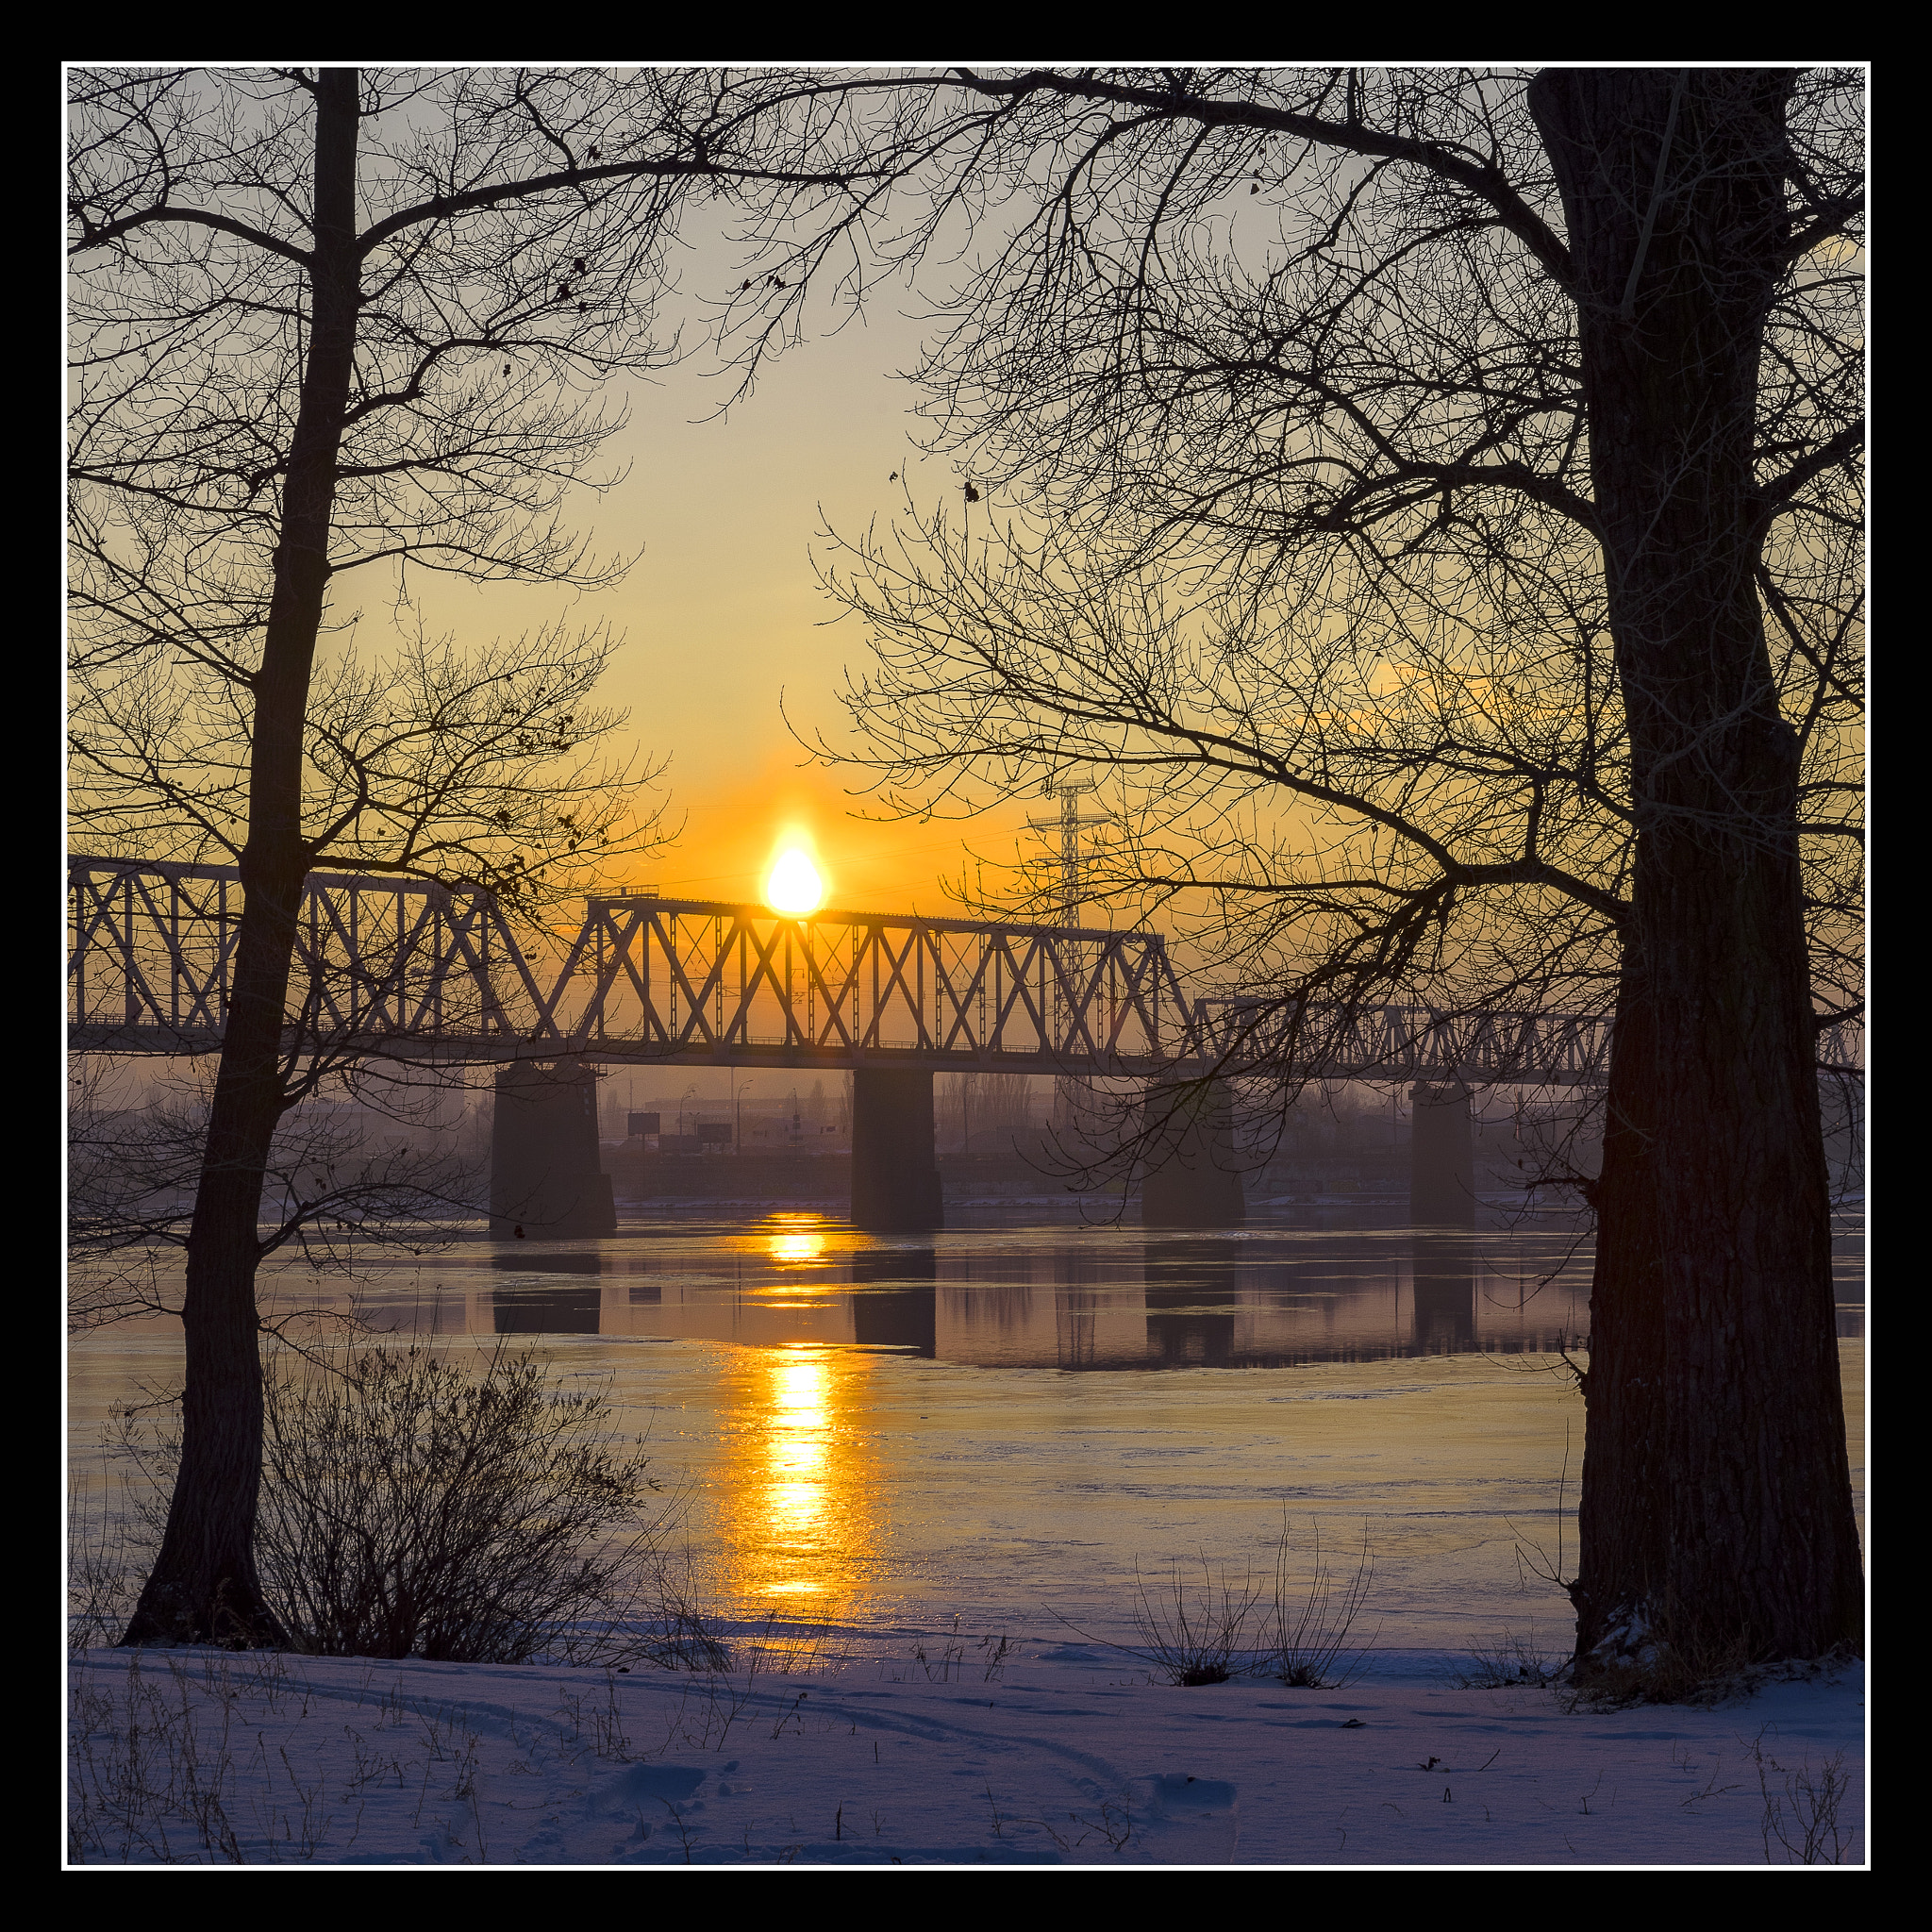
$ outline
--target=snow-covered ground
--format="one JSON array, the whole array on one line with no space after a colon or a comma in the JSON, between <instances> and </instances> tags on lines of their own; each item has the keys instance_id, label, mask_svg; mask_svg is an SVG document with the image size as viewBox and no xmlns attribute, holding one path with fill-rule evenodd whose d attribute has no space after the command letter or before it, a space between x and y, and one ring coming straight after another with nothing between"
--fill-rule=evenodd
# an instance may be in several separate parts
<instances>
[{"instance_id":1,"label":"snow-covered ground","mask_svg":"<svg viewBox=\"0 0 1932 1932\"><path fill-rule=\"evenodd\" d=\"M1132 1658L1092 1645L996 1641L905 1630L846 1652L765 1653L741 1643L735 1671L714 1675L169 1652L98 1652L73 1660L70 1847L86 1863L129 1860L598 1866L890 1865L1756 1866L1801 1862L1807 1842L1821 1863L1864 1864L1863 1671L1775 1683L1715 1708L1572 1709L1550 1689L1459 1687L1469 1657L1379 1652L1363 1676L1341 1690L1294 1690L1255 1677L1188 1689L1153 1681Z\"/></svg>"}]
</instances>

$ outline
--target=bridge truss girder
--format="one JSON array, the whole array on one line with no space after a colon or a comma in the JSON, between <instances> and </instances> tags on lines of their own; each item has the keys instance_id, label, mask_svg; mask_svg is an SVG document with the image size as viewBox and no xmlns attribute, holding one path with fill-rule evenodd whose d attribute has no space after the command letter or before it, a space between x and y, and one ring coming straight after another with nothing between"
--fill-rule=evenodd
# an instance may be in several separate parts
<instances>
[{"instance_id":1,"label":"bridge truss girder","mask_svg":"<svg viewBox=\"0 0 1932 1932\"><path fill-rule=\"evenodd\" d=\"M306 882L291 980L289 1051L450 1064L573 1057L606 1062L851 1070L859 1066L1148 1079L1297 1066L1313 1077L1595 1089L1607 1072L1608 1023L1594 1015L1440 1010L1416 1005L1299 1011L1269 999L1190 998L1158 934L829 910L797 919L734 903L639 897L592 897L579 925L552 935L553 961L533 960L491 895L382 875L312 873ZM70 859L69 1042L71 1050L137 1054L209 1053L220 1047L242 892L235 868L75 857ZM1860 1041L1845 1027L1824 1036L1820 1059L1856 1073Z\"/></svg>"}]
</instances>

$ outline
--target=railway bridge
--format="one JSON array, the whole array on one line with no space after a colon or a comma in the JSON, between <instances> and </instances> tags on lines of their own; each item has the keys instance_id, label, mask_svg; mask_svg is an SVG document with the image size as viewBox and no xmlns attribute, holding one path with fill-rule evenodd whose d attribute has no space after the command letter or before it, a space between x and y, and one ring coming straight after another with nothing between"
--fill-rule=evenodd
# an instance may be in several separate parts
<instances>
[{"instance_id":1,"label":"railway bridge","mask_svg":"<svg viewBox=\"0 0 1932 1932\"><path fill-rule=\"evenodd\" d=\"M1574 1090L1600 1085L1608 1056L1606 1022L1575 1014L1458 1012L1395 1005L1335 1013L1266 1000L1190 995L1157 933L831 910L793 918L753 905L639 895L589 898L582 918L528 943L490 893L375 874L314 872L306 880L284 1037L290 1054L495 1065L491 1218L548 1233L595 1232L611 1224L608 1179L597 1175L593 1067L629 1064L817 1068L853 1074L853 1221L863 1227L936 1226L941 1208L933 1148L933 1074L994 1071L1143 1083L1162 1129L1143 1192L1143 1218L1166 1225L1220 1225L1241 1217L1226 1079L1291 1060L1314 1077L1410 1084L1417 1102L1411 1199L1418 1219L1467 1224L1471 1215L1469 1088L1500 1083ZM75 855L69 858L69 1050L123 1054L203 1054L218 1049L226 1016L243 890L235 868Z\"/></svg>"}]
</instances>

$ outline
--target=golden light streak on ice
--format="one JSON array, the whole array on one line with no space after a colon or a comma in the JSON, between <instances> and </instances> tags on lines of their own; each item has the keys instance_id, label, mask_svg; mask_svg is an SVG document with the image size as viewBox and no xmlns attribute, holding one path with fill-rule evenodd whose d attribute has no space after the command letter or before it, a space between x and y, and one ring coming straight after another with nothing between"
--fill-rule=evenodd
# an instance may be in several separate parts
<instances>
[{"instance_id":1,"label":"golden light streak on ice","mask_svg":"<svg viewBox=\"0 0 1932 1932\"><path fill-rule=\"evenodd\" d=\"M823 1235L809 1233L780 1233L768 1237L768 1247L772 1259L784 1262L808 1262L820 1259L825 1252L825 1241Z\"/></svg>"},{"instance_id":2,"label":"golden light streak on ice","mask_svg":"<svg viewBox=\"0 0 1932 1932\"><path fill-rule=\"evenodd\" d=\"M758 1352L746 1378L745 1400L733 1420L741 1447L722 1473L728 1486L721 1524L731 1548L726 1563L734 1591L753 1599L811 1599L831 1610L876 1563L877 1471L863 1424L871 1363L866 1356L841 1348L803 1345ZM780 1244L799 1243L808 1258L817 1236L773 1236L774 1257Z\"/></svg>"}]
</instances>

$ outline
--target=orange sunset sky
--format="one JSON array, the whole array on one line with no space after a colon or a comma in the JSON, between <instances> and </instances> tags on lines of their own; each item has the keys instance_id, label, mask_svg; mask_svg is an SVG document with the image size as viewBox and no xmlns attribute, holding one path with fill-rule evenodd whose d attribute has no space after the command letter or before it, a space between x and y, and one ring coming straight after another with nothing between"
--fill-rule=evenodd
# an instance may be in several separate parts
<instances>
[{"instance_id":1,"label":"orange sunset sky","mask_svg":"<svg viewBox=\"0 0 1932 1932\"><path fill-rule=\"evenodd\" d=\"M922 510L959 485L956 463L912 447L914 389L891 375L915 361L922 329L901 316L890 287L859 321L788 351L726 419L705 421L727 392L702 355L629 391L630 425L608 445L608 466L630 472L608 495L578 497L574 519L593 531L598 551L643 552L625 582L611 591L580 595L547 586L410 585L430 625L475 642L558 620L611 623L627 640L599 695L629 712L628 740L652 759L667 757L668 820L684 829L666 851L631 866L627 883L655 883L667 896L760 898L768 868L790 832L801 833L824 877L827 904L847 909L952 911L939 880L958 879L966 850L1010 862L1020 837L1036 853L1042 842L1024 823L1052 807L1016 805L993 820L886 824L860 822L862 774L808 766L782 716L838 740L847 727L835 697L846 662L860 668L869 656L858 625L837 616L814 580L809 553L824 523L850 534L905 506L893 471L906 475ZM686 289L701 293L707 270L686 269Z\"/></svg>"}]
</instances>

